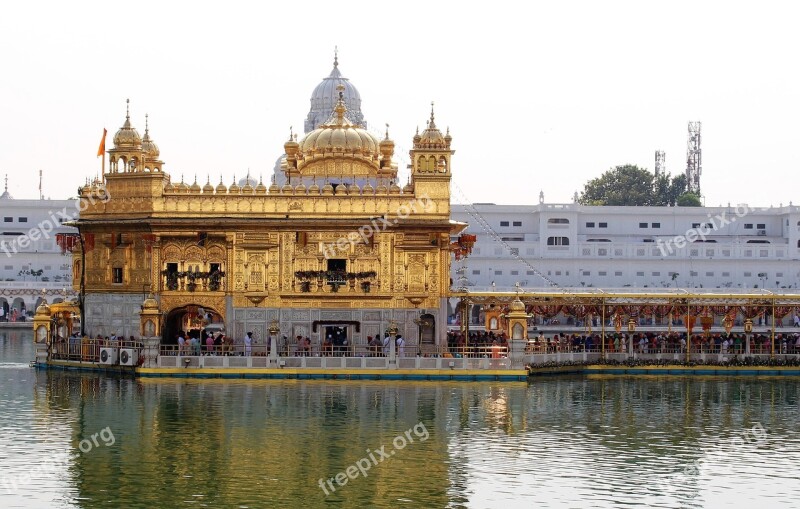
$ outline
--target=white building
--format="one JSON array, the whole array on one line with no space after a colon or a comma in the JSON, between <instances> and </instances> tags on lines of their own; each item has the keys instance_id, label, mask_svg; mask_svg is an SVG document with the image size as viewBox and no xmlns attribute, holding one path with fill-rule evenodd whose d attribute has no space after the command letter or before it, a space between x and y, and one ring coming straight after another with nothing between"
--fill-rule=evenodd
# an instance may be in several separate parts
<instances>
[{"instance_id":1,"label":"white building","mask_svg":"<svg viewBox=\"0 0 800 509\"><path fill-rule=\"evenodd\" d=\"M77 229L61 225L78 215L77 200L15 199L9 195L6 182L5 192L0 195L0 273L0 304L3 308L3 319L9 316L12 309L19 310L23 308L29 312L33 312L43 289L47 290L48 301L52 302L63 298L65 294L73 298L70 254L63 255L55 240L58 233L76 233Z\"/></svg>"},{"instance_id":2,"label":"white building","mask_svg":"<svg viewBox=\"0 0 800 509\"><path fill-rule=\"evenodd\" d=\"M658 288L664 287L750 289L797 288L800 283L800 207L790 205L776 208L722 207L631 207L541 203L537 205L498 205L492 204L452 205L452 219L470 224L467 233L477 234L477 243L465 263L455 262L452 267L453 287L508 289L518 282L524 287L539 288L547 286L617 288L623 287Z\"/></svg>"}]
</instances>

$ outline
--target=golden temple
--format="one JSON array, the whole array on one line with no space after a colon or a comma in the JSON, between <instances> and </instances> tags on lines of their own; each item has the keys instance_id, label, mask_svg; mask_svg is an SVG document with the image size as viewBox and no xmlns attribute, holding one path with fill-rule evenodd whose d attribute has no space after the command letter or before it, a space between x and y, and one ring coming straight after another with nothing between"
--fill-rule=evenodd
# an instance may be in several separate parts
<instances>
[{"instance_id":1,"label":"golden temple","mask_svg":"<svg viewBox=\"0 0 800 509\"><path fill-rule=\"evenodd\" d=\"M251 331L256 342L267 342L270 325L277 321L282 337L309 337L317 346L332 326L353 345L366 345L368 336L381 336L391 320L397 323L410 345L434 348L445 343L450 266L450 237L466 226L450 220L451 136L437 128L432 107L426 129L413 135L409 182L401 189L388 126L382 140L367 130L360 111L360 96L339 72L337 59L332 73L315 91L309 120L326 113L324 121L310 124L301 140L291 132L270 186L247 177L230 185L175 181L166 170L147 123L142 137L132 125L129 110L106 155L108 164L103 177L81 188L80 241L73 250L74 287L84 295L85 332L90 335L141 336L139 315L144 299L151 293L163 318L163 330L154 332L169 343L186 326L223 323L228 335L240 338Z\"/></svg>"}]
</instances>

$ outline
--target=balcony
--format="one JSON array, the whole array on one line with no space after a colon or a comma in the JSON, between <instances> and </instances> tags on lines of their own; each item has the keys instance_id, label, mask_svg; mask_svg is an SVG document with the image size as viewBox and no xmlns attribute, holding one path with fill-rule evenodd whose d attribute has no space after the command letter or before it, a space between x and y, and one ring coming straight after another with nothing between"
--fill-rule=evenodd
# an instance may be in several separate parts
<instances>
[{"instance_id":1,"label":"balcony","mask_svg":"<svg viewBox=\"0 0 800 509\"><path fill-rule=\"evenodd\" d=\"M199 292L208 292L225 291L225 273L220 271L212 273L202 272L170 272L166 270L162 272L162 278L161 287L162 291Z\"/></svg>"}]
</instances>

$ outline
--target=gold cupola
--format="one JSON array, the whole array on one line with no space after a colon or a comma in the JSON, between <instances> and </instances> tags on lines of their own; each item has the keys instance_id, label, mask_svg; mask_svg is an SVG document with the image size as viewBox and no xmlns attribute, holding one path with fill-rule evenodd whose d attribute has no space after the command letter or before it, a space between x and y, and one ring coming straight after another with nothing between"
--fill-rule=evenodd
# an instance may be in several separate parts
<instances>
[{"instance_id":1,"label":"gold cupola","mask_svg":"<svg viewBox=\"0 0 800 509\"><path fill-rule=\"evenodd\" d=\"M116 149L128 148L137 150L142 149L142 139L137 130L131 126L129 111L129 99L126 99L126 119L122 127L116 133L113 140Z\"/></svg>"},{"instance_id":2,"label":"gold cupola","mask_svg":"<svg viewBox=\"0 0 800 509\"><path fill-rule=\"evenodd\" d=\"M156 143L150 138L149 131L149 114L145 115L146 120L146 124L145 133L141 143L142 145L142 149L145 155L145 161L148 162L153 161L153 162L157 161L160 155L160 151Z\"/></svg>"}]
</instances>

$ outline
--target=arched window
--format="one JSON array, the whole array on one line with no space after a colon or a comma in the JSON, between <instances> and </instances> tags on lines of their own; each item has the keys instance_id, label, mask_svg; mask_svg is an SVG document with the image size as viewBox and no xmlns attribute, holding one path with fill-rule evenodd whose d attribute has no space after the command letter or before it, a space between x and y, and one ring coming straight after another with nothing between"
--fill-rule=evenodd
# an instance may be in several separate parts
<instances>
[{"instance_id":1,"label":"arched window","mask_svg":"<svg viewBox=\"0 0 800 509\"><path fill-rule=\"evenodd\" d=\"M547 238L547 246L569 246L569 238L564 236L558 237L552 236Z\"/></svg>"}]
</instances>

